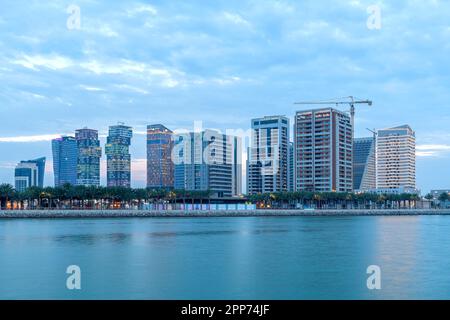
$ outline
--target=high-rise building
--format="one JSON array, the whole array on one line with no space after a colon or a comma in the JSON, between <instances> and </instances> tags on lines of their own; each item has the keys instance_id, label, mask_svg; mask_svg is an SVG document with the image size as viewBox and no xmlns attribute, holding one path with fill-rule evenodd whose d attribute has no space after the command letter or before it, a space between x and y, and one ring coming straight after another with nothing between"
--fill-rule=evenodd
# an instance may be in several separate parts
<instances>
[{"instance_id":1,"label":"high-rise building","mask_svg":"<svg viewBox=\"0 0 450 320\"><path fill-rule=\"evenodd\" d=\"M376 188L376 173L375 138L371 137L366 138L355 138L353 145L353 189L356 191L367 191Z\"/></svg>"},{"instance_id":2,"label":"high-rise building","mask_svg":"<svg viewBox=\"0 0 450 320\"><path fill-rule=\"evenodd\" d=\"M169 189L174 187L174 165L172 159L173 137L173 132L161 124L156 124L147 126L147 187L157 189L161 188L164 189Z\"/></svg>"},{"instance_id":3,"label":"high-rise building","mask_svg":"<svg viewBox=\"0 0 450 320\"><path fill-rule=\"evenodd\" d=\"M107 186L112 187L116 186L125 187L131 187L131 156L129 151L129 147L131 144L132 132L132 128L123 124L114 125L109 127L109 133L107 138L107 142L105 146L105 152L107 159Z\"/></svg>"},{"instance_id":4,"label":"high-rise building","mask_svg":"<svg viewBox=\"0 0 450 320\"><path fill-rule=\"evenodd\" d=\"M206 130L201 132L195 132L179 134L174 135L174 148L173 153L175 166L174 171L174 185L176 189L207 191L211 191L213 197L229 197L241 194L242 178L242 146L240 137L221 134L220 132L213 130Z\"/></svg>"},{"instance_id":5,"label":"high-rise building","mask_svg":"<svg viewBox=\"0 0 450 320\"><path fill-rule=\"evenodd\" d=\"M294 150L294 144L293 142L289 142L289 146L288 153L289 151L288 158L289 162L288 169L288 190L289 192L293 192L295 190L294 175Z\"/></svg>"},{"instance_id":6,"label":"high-rise building","mask_svg":"<svg viewBox=\"0 0 450 320\"><path fill-rule=\"evenodd\" d=\"M102 154L102 150L100 146L100 142L98 138L98 131L92 129L84 128L82 129L76 130L75 135L78 150L77 171L77 185L92 186L100 186L100 159Z\"/></svg>"},{"instance_id":7,"label":"high-rise building","mask_svg":"<svg viewBox=\"0 0 450 320\"><path fill-rule=\"evenodd\" d=\"M379 130L377 136L377 188L382 189L392 189L407 188L414 189L416 186L416 167L415 144L415 132L407 125L397 127Z\"/></svg>"},{"instance_id":8,"label":"high-rise building","mask_svg":"<svg viewBox=\"0 0 450 320\"><path fill-rule=\"evenodd\" d=\"M353 130L350 116L344 112L331 108L323 108L296 112L294 131L295 156L295 189L299 191L303 190L307 191L328 192L351 192L353 188L353 161L352 157L353 141Z\"/></svg>"},{"instance_id":9,"label":"high-rise building","mask_svg":"<svg viewBox=\"0 0 450 320\"><path fill-rule=\"evenodd\" d=\"M289 187L289 119L283 116L268 116L263 118L251 119L251 125L252 129L251 142L248 155L247 176L247 190L248 194L288 191Z\"/></svg>"},{"instance_id":10,"label":"high-rise building","mask_svg":"<svg viewBox=\"0 0 450 320\"><path fill-rule=\"evenodd\" d=\"M53 167L54 175L54 183L56 187L61 186L67 183L72 185L76 185L77 175L77 161L78 153L77 142L75 138L69 136L65 136L60 138L52 140Z\"/></svg>"},{"instance_id":11,"label":"high-rise building","mask_svg":"<svg viewBox=\"0 0 450 320\"><path fill-rule=\"evenodd\" d=\"M42 157L34 160L22 161L16 166L15 171L15 189L21 192L32 186L43 187L44 183L45 166L46 158Z\"/></svg>"}]
</instances>

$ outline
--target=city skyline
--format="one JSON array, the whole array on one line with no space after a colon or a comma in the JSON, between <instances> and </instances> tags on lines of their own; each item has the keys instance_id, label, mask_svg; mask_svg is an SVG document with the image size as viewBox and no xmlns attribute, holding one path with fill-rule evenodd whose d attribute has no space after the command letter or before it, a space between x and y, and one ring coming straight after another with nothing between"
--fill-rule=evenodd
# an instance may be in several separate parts
<instances>
[{"instance_id":1,"label":"city skyline","mask_svg":"<svg viewBox=\"0 0 450 320\"><path fill-rule=\"evenodd\" d=\"M251 119L251 131L240 131L238 137L212 129L204 129L196 122L194 131L178 130L172 131L161 124L147 125L147 164L146 168L147 188L199 190L221 190L230 179L231 185L218 193L222 196L288 191L338 192L414 193L423 191L416 188L416 140L415 133L409 125L404 125L372 131L373 137L353 137L353 122L349 113L332 108L316 108L296 112L296 120L291 128L288 117L275 115ZM53 156L54 186L58 187L66 183L74 185L101 186L100 178L102 150L96 129L83 128L75 130L75 137L62 136L51 141ZM107 186L132 187L130 147L134 129L120 122L110 127L104 151L107 160ZM244 151L242 141L247 139L249 159L243 160ZM39 185L44 186L44 165L39 171ZM21 164L38 160L22 160L16 168L15 181L17 187L17 169ZM292 130L294 142L289 137Z\"/></svg>"},{"instance_id":2,"label":"city skyline","mask_svg":"<svg viewBox=\"0 0 450 320\"><path fill-rule=\"evenodd\" d=\"M131 148L134 186L145 186L145 137L147 124L162 123L171 128L191 128L194 121L204 120L204 127L222 129L249 129L248 119L274 114L286 114L293 124L295 108L293 101L357 95L374 100L374 107L357 109L355 124L355 138L368 136L367 128L388 128L408 123L417 133L417 186L424 191L448 188L450 142L448 103L450 99L447 56L449 33L446 13L450 8L448 3L432 3L433 15L424 15L417 22L416 13L431 10L428 5L411 1L400 4L381 1L383 23L380 30L371 30L366 27L368 1L341 1L329 7L289 1L265 2L246 1L209 4L194 2L178 6L176 10L168 3L95 4L81 1L81 29L72 31L67 28L67 4L60 2L49 4L34 2L26 9L13 2L8 3L9 10L0 13L0 26L9 25L0 35L0 48L4 54L1 58L0 77L5 84L0 90L0 112L20 121L3 121L0 130L0 181L14 184L11 172L20 160L42 156L52 159L50 140L71 133L75 128L86 126L100 130L100 144L104 147L108 125L123 121L136 129ZM46 186L53 182L52 165L50 160L46 167ZM101 184L106 184L106 158L102 157Z\"/></svg>"}]
</instances>

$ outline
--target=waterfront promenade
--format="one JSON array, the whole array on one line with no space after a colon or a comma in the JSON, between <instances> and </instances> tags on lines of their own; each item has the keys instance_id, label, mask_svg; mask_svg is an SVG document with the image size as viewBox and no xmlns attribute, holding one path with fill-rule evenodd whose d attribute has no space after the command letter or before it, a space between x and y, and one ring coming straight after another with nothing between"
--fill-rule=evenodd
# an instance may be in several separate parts
<instances>
[{"instance_id":1,"label":"waterfront promenade","mask_svg":"<svg viewBox=\"0 0 450 320\"><path fill-rule=\"evenodd\" d=\"M403 209L369 210L266 210L211 210L213 211L197 210L186 211L178 210L122 210L117 210L8 210L0 211L0 219L5 218L118 218L141 217L214 217L266 217L313 216L417 216L422 215L426 216L435 215L450 215L450 209L443 209L439 210L429 209Z\"/></svg>"}]
</instances>

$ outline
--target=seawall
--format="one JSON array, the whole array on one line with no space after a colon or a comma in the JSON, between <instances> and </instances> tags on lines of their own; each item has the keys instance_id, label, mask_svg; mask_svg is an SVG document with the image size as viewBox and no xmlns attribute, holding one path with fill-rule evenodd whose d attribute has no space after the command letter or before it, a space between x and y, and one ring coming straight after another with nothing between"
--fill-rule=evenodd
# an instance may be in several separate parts
<instances>
[{"instance_id":1,"label":"seawall","mask_svg":"<svg viewBox=\"0 0 450 320\"><path fill-rule=\"evenodd\" d=\"M0 219L39 218L124 218L135 217L139 218L148 217L219 217L265 217L316 216L404 216L437 215L450 215L450 209L437 210L425 209L417 209L409 210L403 209L401 210L254 210L240 211L236 210L220 211L170 211L128 210L20 210L6 210L0 211Z\"/></svg>"}]
</instances>

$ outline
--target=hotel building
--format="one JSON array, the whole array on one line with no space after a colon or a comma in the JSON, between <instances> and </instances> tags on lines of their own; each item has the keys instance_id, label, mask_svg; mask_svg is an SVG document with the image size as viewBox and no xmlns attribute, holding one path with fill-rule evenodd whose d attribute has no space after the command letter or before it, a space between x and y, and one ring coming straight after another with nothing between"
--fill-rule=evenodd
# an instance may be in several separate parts
<instances>
[{"instance_id":1,"label":"hotel building","mask_svg":"<svg viewBox=\"0 0 450 320\"><path fill-rule=\"evenodd\" d=\"M251 124L252 131L251 138L251 145L248 152L247 173L247 193L252 194L289 191L289 118L282 116L267 116L267 117L252 119Z\"/></svg>"},{"instance_id":2,"label":"hotel building","mask_svg":"<svg viewBox=\"0 0 450 320\"><path fill-rule=\"evenodd\" d=\"M353 159L352 155L353 143L353 130L350 117L347 113L331 108L324 108L302 111L297 111L295 118L294 132L295 170L295 188L297 191L340 192L351 192L353 189Z\"/></svg>"},{"instance_id":3,"label":"hotel building","mask_svg":"<svg viewBox=\"0 0 450 320\"><path fill-rule=\"evenodd\" d=\"M416 189L416 168L415 145L415 132L407 125L403 126L379 130L378 129L377 142L377 189L398 189L402 188L409 189Z\"/></svg>"},{"instance_id":4,"label":"hotel building","mask_svg":"<svg viewBox=\"0 0 450 320\"><path fill-rule=\"evenodd\" d=\"M77 168L77 185L92 186L100 186L100 159L102 154L102 150L100 146L100 142L98 139L98 131L92 129L84 128L75 131L75 138L77 142L78 153Z\"/></svg>"},{"instance_id":5,"label":"hotel building","mask_svg":"<svg viewBox=\"0 0 450 320\"><path fill-rule=\"evenodd\" d=\"M109 133L107 138L107 142L105 146L105 152L107 159L107 187L113 187L117 186L124 187L130 187L131 179L131 156L129 150L131 144L132 132L132 128L123 124L114 125L109 127Z\"/></svg>"},{"instance_id":6,"label":"hotel building","mask_svg":"<svg viewBox=\"0 0 450 320\"><path fill-rule=\"evenodd\" d=\"M77 175L77 161L78 153L77 142L75 137L65 136L60 138L52 140L53 167L54 175L54 180L55 188L66 184L76 185Z\"/></svg>"},{"instance_id":7,"label":"hotel building","mask_svg":"<svg viewBox=\"0 0 450 320\"><path fill-rule=\"evenodd\" d=\"M175 189L186 190L211 191L213 197L219 197L219 198L236 196L241 194L242 182L242 143L239 137L221 134L220 132L213 130L206 130L201 132L194 132L178 134L174 134L174 142L173 157L175 166L174 169L174 183Z\"/></svg>"},{"instance_id":8,"label":"hotel building","mask_svg":"<svg viewBox=\"0 0 450 320\"><path fill-rule=\"evenodd\" d=\"M174 165L172 160L173 138L173 132L161 124L156 124L147 126L147 187L155 189L163 188L164 189L169 189L174 187Z\"/></svg>"}]
</instances>

